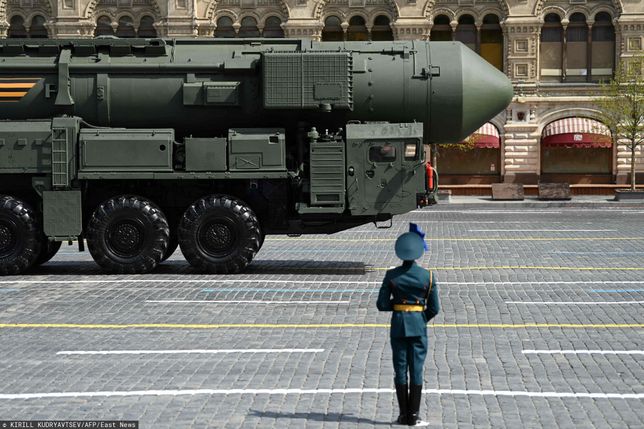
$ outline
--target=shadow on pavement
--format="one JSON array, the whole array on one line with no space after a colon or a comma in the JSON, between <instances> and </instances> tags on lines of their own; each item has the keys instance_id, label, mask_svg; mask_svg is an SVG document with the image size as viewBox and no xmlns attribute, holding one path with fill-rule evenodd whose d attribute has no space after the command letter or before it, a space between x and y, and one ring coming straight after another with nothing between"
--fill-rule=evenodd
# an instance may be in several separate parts
<instances>
[{"instance_id":1,"label":"shadow on pavement","mask_svg":"<svg viewBox=\"0 0 644 429\"><path fill-rule=\"evenodd\" d=\"M357 417L350 414L334 413L324 413L310 412L312 413L301 412L295 413L266 411L250 410L250 415L262 418L285 419L299 419L326 422L365 424L387 426L391 426L392 422L389 421L385 422L375 421L367 418Z\"/></svg>"},{"instance_id":2,"label":"shadow on pavement","mask_svg":"<svg viewBox=\"0 0 644 429\"><path fill-rule=\"evenodd\" d=\"M369 266L362 262L350 261L325 261L303 260L263 260L259 259L252 262L243 273L246 274L308 274L341 275L352 274L365 275L369 269Z\"/></svg>"},{"instance_id":3,"label":"shadow on pavement","mask_svg":"<svg viewBox=\"0 0 644 429\"><path fill-rule=\"evenodd\" d=\"M238 275L300 275L304 274L327 275L365 275L371 268L363 262L349 261L325 261L303 260L255 260L240 274L230 274L226 277L234 277ZM59 261L53 260L44 265L30 269L29 274L36 275L90 275L103 276L107 274L94 261ZM161 263L151 274L207 274L194 269L186 262L182 260L171 260Z\"/></svg>"}]
</instances>

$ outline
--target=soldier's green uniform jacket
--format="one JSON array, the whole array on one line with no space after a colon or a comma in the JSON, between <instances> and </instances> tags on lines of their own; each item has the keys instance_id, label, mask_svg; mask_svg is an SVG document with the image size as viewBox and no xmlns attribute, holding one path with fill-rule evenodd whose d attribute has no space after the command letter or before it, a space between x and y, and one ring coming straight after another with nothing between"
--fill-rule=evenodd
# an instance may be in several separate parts
<instances>
[{"instance_id":1,"label":"soldier's green uniform jacket","mask_svg":"<svg viewBox=\"0 0 644 429\"><path fill-rule=\"evenodd\" d=\"M402 265L387 271L382 284L377 302L377 308L381 311L393 311L391 322L391 338L426 336L426 323L439 313L440 308L436 283L429 271L419 266L413 261L404 261ZM412 312L394 311L394 304L428 305L424 312ZM431 291L427 292L430 285L431 276Z\"/></svg>"}]
</instances>

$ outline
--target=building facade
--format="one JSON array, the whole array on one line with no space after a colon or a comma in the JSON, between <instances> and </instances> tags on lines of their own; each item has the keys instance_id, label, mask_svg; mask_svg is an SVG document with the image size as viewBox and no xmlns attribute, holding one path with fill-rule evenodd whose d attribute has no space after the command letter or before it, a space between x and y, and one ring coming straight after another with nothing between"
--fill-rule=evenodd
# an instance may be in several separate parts
<instances>
[{"instance_id":1,"label":"building facade","mask_svg":"<svg viewBox=\"0 0 644 429\"><path fill-rule=\"evenodd\" d=\"M445 183L469 183L561 181L572 183L626 183L630 169L630 152L624 145L612 143L609 132L600 124L591 100L598 95L598 82L611 77L618 63L644 54L644 1L640 0L0 0L0 33L6 37L51 38L82 38L106 35L125 37L292 37L322 40L459 40L507 74L514 84L516 97L508 108L479 130L471 148L466 150L445 146L439 147L437 161ZM644 152L637 153L638 169L644 177Z\"/></svg>"}]
</instances>

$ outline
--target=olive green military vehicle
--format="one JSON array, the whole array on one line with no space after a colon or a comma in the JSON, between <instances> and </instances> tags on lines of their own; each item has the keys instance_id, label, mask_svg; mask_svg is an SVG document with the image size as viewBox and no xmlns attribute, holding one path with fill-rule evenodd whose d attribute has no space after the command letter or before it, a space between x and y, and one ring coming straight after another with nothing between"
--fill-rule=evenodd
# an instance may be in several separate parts
<instances>
[{"instance_id":1,"label":"olive green military vehicle","mask_svg":"<svg viewBox=\"0 0 644 429\"><path fill-rule=\"evenodd\" d=\"M267 234L330 234L370 222L381 222L429 203L423 144L458 142L507 106L513 94L508 78L458 42L322 42L282 39L189 40L101 39L88 40L0 40L0 275L18 274L53 257L63 241L78 241L80 251L86 242L96 263L114 273L144 273L152 270L179 247L190 264L208 273L234 273L243 270L258 252Z\"/></svg>"}]
</instances>

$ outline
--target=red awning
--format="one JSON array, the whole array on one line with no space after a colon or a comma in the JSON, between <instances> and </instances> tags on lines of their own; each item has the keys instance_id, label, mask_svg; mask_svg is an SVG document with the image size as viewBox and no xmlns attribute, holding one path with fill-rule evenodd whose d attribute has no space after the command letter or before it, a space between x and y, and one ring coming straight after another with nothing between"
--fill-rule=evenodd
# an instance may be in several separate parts
<instances>
[{"instance_id":1,"label":"red awning","mask_svg":"<svg viewBox=\"0 0 644 429\"><path fill-rule=\"evenodd\" d=\"M555 121L547 125L544 130L541 141L542 145L550 147L583 148L609 148L613 145L609 129L603 124L595 120L584 118L567 118L561 120Z\"/></svg>"},{"instance_id":2,"label":"red awning","mask_svg":"<svg viewBox=\"0 0 644 429\"><path fill-rule=\"evenodd\" d=\"M477 148L492 148L496 149L500 148L500 138L499 133L497 129L494 125L490 123L486 123L472 134L472 138L474 139L474 146Z\"/></svg>"}]
</instances>

